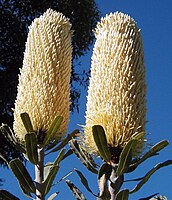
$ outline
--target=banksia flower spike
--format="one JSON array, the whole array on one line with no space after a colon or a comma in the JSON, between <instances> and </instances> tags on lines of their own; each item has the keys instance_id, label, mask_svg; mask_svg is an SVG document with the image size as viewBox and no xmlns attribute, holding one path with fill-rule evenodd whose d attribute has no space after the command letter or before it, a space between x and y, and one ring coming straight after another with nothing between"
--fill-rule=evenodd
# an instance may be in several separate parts
<instances>
[{"instance_id":1,"label":"banksia flower spike","mask_svg":"<svg viewBox=\"0 0 172 200\"><path fill-rule=\"evenodd\" d=\"M92 125L100 125L104 128L107 139L107 142L112 155L116 152L120 153L123 148L130 139L135 135L143 132L143 135L138 142L133 153L136 157L142 150L144 145L145 131L145 125L146 121L145 117L146 111L146 98L145 100L146 93L145 72L143 48L140 30L138 28L134 20L130 16L116 12L116 13L108 15L104 18L102 18L95 31L96 41L94 48L92 57L90 85L89 84L86 109L86 124L84 127L85 142L92 154L99 154L93 138L92 131Z\"/></svg>"},{"instance_id":2,"label":"banksia flower spike","mask_svg":"<svg viewBox=\"0 0 172 200\"><path fill-rule=\"evenodd\" d=\"M20 117L20 113L26 112L29 114L35 131L39 130L46 131L56 116L63 116L63 121L60 127L59 132L56 136L61 137L65 134L67 127L69 118L70 94L70 85L71 63L72 54L71 39L72 34L70 21L60 13L58 13L50 9L48 9L43 15L33 21L32 25L30 26L24 56L23 66L20 72L17 98L15 102L14 119L13 129L16 135L20 140L24 140L26 131Z\"/></svg>"}]
</instances>

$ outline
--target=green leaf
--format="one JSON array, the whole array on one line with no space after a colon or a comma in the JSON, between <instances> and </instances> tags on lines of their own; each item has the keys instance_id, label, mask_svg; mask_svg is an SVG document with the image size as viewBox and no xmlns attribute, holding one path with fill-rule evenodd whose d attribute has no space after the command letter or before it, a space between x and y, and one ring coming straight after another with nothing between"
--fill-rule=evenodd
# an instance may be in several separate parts
<instances>
[{"instance_id":1,"label":"green leaf","mask_svg":"<svg viewBox=\"0 0 172 200\"><path fill-rule=\"evenodd\" d=\"M44 168L44 176L45 180L46 180L44 184L46 185L47 183L48 185L44 187L47 187L47 194L51 186L56 175L59 168L59 163L63 160L64 152L65 154L65 149L64 149L62 150L61 151L58 156L54 162L55 163L48 162ZM56 168L53 168L54 167Z\"/></svg>"},{"instance_id":2,"label":"green leaf","mask_svg":"<svg viewBox=\"0 0 172 200\"><path fill-rule=\"evenodd\" d=\"M23 153L26 153L24 146L18 142L12 130L6 125L2 125L0 128L1 133L2 133L9 143L14 147Z\"/></svg>"},{"instance_id":3,"label":"green leaf","mask_svg":"<svg viewBox=\"0 0 172 200\"><path fill-rule=\"evenodd\" d=\"M119 164L116 172L117 176L119 176L123 174L126 170L130 164L132 159L132 150L135 145L137 141L133 139L131 139L126 145L123 149L120 155Z\"/></svg>"},{"instance_id":4,"label":"green leaf","mask_svg":"<svg viewBox=\"0 0 172 200\"><path fill-rule=\"evenodd\" d=\"M129 196L129 190L128 189L124 189L124 190L118 192L118 194L116 196L116 200L128 200Z\"/></svg>"},{"instance_id":5,"label":"green leaf","mask_svg":"<svg viewBox=\"0 0 172 200\"><path fill-rule=\"evenodd\" d=\"M108 146L106 137L105 132L102 126L98 125L94 125L92 128L94 140L96 144L99 151L100 156L106 161L110 161L111 159L111 154L109 149Z\"/></svg>"},{"instance_id":6,"label":"green leaf","mask_svg":"<svg viewBox=\"0 0 172 200\"><path fill-rule=\"evenodd\" d=\"M31 177L28 172L24 165L23 164L19 159L12 159L14 160L10 161L9 166L16 177L20 185L21 185L28 191L32 193L35 193L36 189Z\"/></svg>"},{"instance_id":7,"label":"green leaf","mask_svg":"<svg viewBox=\"0 0 172 200\"><path fill-rule=\"evenodd\" d=\"M49 173L44 183L45 193L45 195L48 193L51 188L53 181L58 171L59 167L60 166L56 166L54 164L51 168Z\"/></svg>"},{"instance_id":8,"label":"green leaf","mask_svg":"<svg viewBox=\"0 0 172 200\"><path fill-rule=\"evenodd\" d=\"M56 192L52 194L47 200L54 200L54 199L58 194L58 192Z\"/></svg>"},{"instance_id":9,"label":"green leaf","mask_svg":"<svg viewBox=\"0 0 172 200\"><path fill-rule=\"evenodd\" d=\"M123 182L137 182L143 179L143 177L134 179L126 180Z\"/></svg>"},{"instance_id":10,"label":"green leaf","mask_svg":"<svg viewBox=\"0 0 172 200\"><path fill-rule=\"evenodd\" d=\"M5 190L0 189L0 199L5 200L21 200L9 192Z\"/></svg>"},{"instance_id":11,"label":"green leaf","mask_svg":"<svg viewBox=\"0 0 172 200\"><path fill-rule=\"evenodd\" d=\"M72 192L74 196L77 200L86 200L86 199L82 193L71 181L67 180L66 181L66 182L68 186Z\"/></svg>"},{"instance_id":12,"label":"green leaf","mask_svg":"<svg viewBox=\"0 0 172 200\"><path fill-rule=\"evenodd\" d=\"M144 155L140 159L135 161L134 163L130 165L127 171L127 173L130 172L134 171L139 165L149 158L158 154L156 153L158 152L167 146L169 143L167 140L164 140L160 142L155 145Z\"/></svg>"},{"instance_id":13,"label":"green leaf","mask_svg":"<svg viewBox=\"0 0 172 200\"><path fill-rule=\"evenodd\" d=\"M76 169L77 170L75 170L78 175L79 176L82 183L88 191L96 197L98 196L94 194L90 188L88 184L88 182L86 178L84 176L80 171Z\"/></svg>"},{"instance_id":14,"label":"green leaf","mask_svg":"<svg viewBox=\"0 0 172 200\"><path fill-rule=\"evenodd\" d=\"M89 170L92 172L97 174L98 172L96 168L97 166L90 154L76 141L78 140L72 139L73 140L69 141L69 145L71 149L80 160L87 168Z\"/></svg>"},{"instance_id":15,"label":"green leaf","mask_svg":"<svg viewBox=\"0 0 172 200\"><path fill-rule=\"evenodd\" d=\"M73 151L70 149L64 154L63 159L63 160L69 156L73 154Z\"/></svg>"},{"instance_id":16,"label":"green leaf","mask_svg":"<svg viewBox=\"0 0 172 200\"><path fill-rule=\"evenodd\" d=\"M57 116L52 123L49 128L46 132L45 138L44 141L44 145L47 145L49 142L54 136L58 131L58 129L59 129L61 124L63 120L63 117L61 116Z\"/></svg>"},{"instance_id":17,"label":"green leaf","mask_svg":"<svg viewBox=\"0 0 172 200\"><path fill-rule=\"evenodd\" d=\"M162 163L157 164L154 168L149 171L143 178L135 187L136 188L133 188L130 192L130 193L134 193L138 191L149 179L155 172L161 168L172 164L172 160L168 160Z\"/></svg>"},{"instance_id":18,"label":"green leaf","mask_svg":"<svg viewBox=\"0 0 172 200\"><path fill-rule=\"evenodd\" d=\"M21 114L20 115L20 116L24 125L25 128L28 133L30 132L34 132L32 124L29 116L28 113L23 113Z\"/></svg>"},{"instance_id":19,"label":"green leaf","mask_svg":"<svg viewBox=\"0 0 172 200\"><path fill-rule=\"evenodd\" d=\"M64 154L66 150L67 149L62 149L59 154L57 158L54 163L54 165L59 165L59 164L63 159Z\"/></svg>"},{"instance_id":20,"label":"green leaf","mask_svg":"<svg viewBox=\"0 0 172 200\"><path fill-rule=\"evenodd\" d=\"M23 187L21 183L20 185L21 189L24 195L28 197L29 198L33 199L33 198L30 192L26 190L24 186Z\"/></svg>"},{"instance_id":21,"label":"green leaf","mask_svg":"<svg viewBox=\"0 0 172 200\"><path fill-rule=\"evenodd\" d=\"M30 162L36 165L38 162L37 146L37 137L35 133L34 132L32 133L26 134L25 137L26 148L27 156Z\"/></svg>"},{"instance_id":22,"label":"green leaf","mask_svg":"<svg viewBox=\"0 0 172 200\"><path fill-rule=\"evenodd\" d=\"M68 134L68 136L55 148L51 151L50 150L50 154L51 152L55 152L61 149L68 144L68 143L71 139L76 137L76 135L77 137L79 133L79 129L78 131L77 129L72 132L73 133Z\"/></svg>"}]
</instances>

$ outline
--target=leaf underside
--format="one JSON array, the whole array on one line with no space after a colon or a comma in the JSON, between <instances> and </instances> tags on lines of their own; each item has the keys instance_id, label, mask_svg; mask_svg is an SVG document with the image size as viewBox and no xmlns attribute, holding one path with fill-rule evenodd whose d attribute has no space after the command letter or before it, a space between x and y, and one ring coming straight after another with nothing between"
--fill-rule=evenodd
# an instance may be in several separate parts
<instances>
[{"instance_id":1,"label":"leaf underside","mask_svg":"<svg viewBox=\"0 0 172 200\"><path fill-rule=\"evenodd\" d=\"M86 199L82 193L71 181L67 180L66 179L66 183L73 194L76 199L79 200L86 200Z\"/></svg>"},{"instance_id":2,"label":"leaf underside","mask_svg":"<svg viewBox=\"0 0 172 200\"><path fill-rule=\"evenodd\" d=\"M91 171L92 172L97 174L98 172L96 168L97 166L90 154L84 149L85 148L76 141L78 140L72 139L73 140L69 141L69 145L71 150L72 150L82 163L83 165L87 167L87 169Z\"/></svg>"}]
</instances>

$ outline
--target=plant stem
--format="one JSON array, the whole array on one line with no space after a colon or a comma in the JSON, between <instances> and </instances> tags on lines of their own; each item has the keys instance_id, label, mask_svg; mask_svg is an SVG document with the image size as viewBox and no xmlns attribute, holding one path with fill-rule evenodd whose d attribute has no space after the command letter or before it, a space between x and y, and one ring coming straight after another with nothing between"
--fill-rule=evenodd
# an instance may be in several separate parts
<instances>
[{"instance_id":1,"label":"plant stem","mask_svg":"<svg viewBox=\"0 0 172 200\"><path fill-rule=\"evenodd\" d=\"M112 171L110 176L109 187L109 189L108 187L111 196L111 200L115 200L116 199L116 195L119 191L124 181L124 176L123 174L119 176L116 176L117 165L112 165Z\"/></svg>"},{"instance_id":2,"label":"plant stem","mask_svg":"<svg viewBox=\"0 0 172 200\"><path fill-rule=\"evenodd\" d=\"M116 179L117 181L116 173L116 169L115 171L113 167L112 170L110 178L109 189L109 191L111 196L111 200L115 200L115 198L116 194L115 196L116 192L115 190L111 185L111 183L115 183Z\"/></svg>"},{"instance_id":3,"label":"plant stem","mask_svg":"<svg viewBox=\"0 0 172 200\"><path fill-rule=\"evenodd\" d=\"M35 165L35 174L36 190L36 200L42 200L46 199L44 197L44 188L43 184L44 178L44 148L40 147L42 148L38 148L38 163L39 164Z\"/></svg>"}]
</instances>

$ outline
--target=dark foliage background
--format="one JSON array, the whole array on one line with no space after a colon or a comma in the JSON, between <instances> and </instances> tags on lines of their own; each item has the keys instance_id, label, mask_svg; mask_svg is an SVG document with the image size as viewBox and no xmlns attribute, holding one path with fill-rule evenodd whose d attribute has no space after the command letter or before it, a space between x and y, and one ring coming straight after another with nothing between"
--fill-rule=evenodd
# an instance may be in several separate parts
<instances>
[{"instance_id":1,"label":"dark foliage background","mask_svg":"<svg viewBox=\"0 0 172 200\"><path fill-rule=\"evenodd\" d=\"M1 0L0 3L1 14L0 31L0 47L1 45L0 54L0 124L5 123L12 127L13 119L12 107L14 109L14 102L16 97L17 89L19 68L22 68L23 55L25 48L25 43L27 38L28 28L34 18L38 17L49 8L61 12L70 19L74 31L73 44L73 60L77 60L81 56L87 51L94 40L94 36L92 31L95 27L96 24L99 19L100 15L99 11L94 0L22 0ZM78 110L78 100L80 96L80 90L75 87L75 82L82 84L87 84L88 76L84 69L82 74L77 74L76 69L80 65L74 66L72 67L71 86L72 86L71 93L71 111ZM19 157L22 159L20 153L10 146L1 133L0 135L0 151L7 160L10 160L15 157ZM0 158L0 165L5 166L5 163Z\"/></svg>"}]
</instances>

